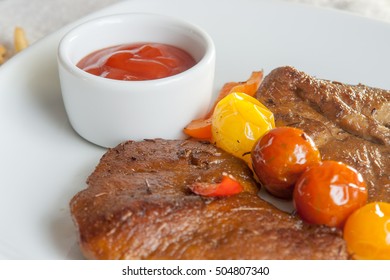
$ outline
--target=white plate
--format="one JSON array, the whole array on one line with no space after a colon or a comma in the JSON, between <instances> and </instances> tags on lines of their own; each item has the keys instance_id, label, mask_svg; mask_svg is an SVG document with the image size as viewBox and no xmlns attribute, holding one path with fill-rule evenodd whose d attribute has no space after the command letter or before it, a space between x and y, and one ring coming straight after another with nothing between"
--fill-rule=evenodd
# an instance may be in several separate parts
<instances>
[{"instance_id":1,"label":"white plate","mask_svg":"<svg viewBox=\"0 0 390 280\"><path fill-rule=\"evenodd\" d=\"M63 106L57 74L56 51L59 40L69 28L89 18L107 14L142 11L174 15L200 25L208 31L215 41L217 52L216 92L224 82L246 80L253 70L264 69L266 73L278 66L291 65L319 77L351 83L361 83L390 89L389 69L390 61L390 25L343 13L276 1L246 0L136 0L122 2L91 15L39 41L0 67L0 259L63 259L82 258L77 245L77 235L69 213L68 202L74 194L85 187L85 180L92 171L105 150L83 140L70 128Z\"/></svg>"}]
</instances>

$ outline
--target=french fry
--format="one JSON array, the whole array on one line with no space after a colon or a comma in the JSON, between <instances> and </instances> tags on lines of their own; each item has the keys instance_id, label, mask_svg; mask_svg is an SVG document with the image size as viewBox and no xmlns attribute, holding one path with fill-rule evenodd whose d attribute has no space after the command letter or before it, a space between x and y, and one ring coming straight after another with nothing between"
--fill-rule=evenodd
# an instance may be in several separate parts
<instances>
[{"instance_id":1,"label":"french fry","mask_svg":"<svg viewBox=\"0 0 390 280\"><path fill-rule=\"evenodd\" d=\"M0 65L4 63L5 61L5 57L7 53L7 49L2 45L0 43Z\"/></svg>"},{"instance_id":2,"label":"french fry","mask_svg":"<svg viewBox=\"0 0 390 280\"><path fill-rule=\"evenodd\" d=\"M14 31L14 44L15 52L19 52L26 48L29 44L25 34L24 29L20 27L16 27Z\"/></svg>"}]
</instances>

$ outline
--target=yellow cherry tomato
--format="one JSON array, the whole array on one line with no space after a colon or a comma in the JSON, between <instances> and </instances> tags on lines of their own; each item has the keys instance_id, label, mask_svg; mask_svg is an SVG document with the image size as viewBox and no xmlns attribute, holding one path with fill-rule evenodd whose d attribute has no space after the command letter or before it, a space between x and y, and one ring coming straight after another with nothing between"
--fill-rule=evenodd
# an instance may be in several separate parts
<instances>
[{"instance_id":1,"label":"yellow cherry tomato","mask_svg":"<svg viewBox=\"0 0 390 280\"><path fill-rule=\"evenodd\" d=\"M250 153L255 142L258 139L275 126L273 113L269 110L260 102L256 99L244 93L236 92L232 92L217 103L212 118L212 138L216 145L226 151L246 161L250 167L252 166Z\"/></svg>"},{"instance_id":2,"label":"yellow cherry tomato","mask_svg":"<svg viewBox=\"0 0 390 280\"><path fill-rule=\"evenodd\" d=\"M356 259L366 259L364 260L377 259L390 260L390 204L383 202L374 202L368 204L357 210L348 218L344 228L344 239L346 240L349 253Z\"/></svg>"}]
</instances>

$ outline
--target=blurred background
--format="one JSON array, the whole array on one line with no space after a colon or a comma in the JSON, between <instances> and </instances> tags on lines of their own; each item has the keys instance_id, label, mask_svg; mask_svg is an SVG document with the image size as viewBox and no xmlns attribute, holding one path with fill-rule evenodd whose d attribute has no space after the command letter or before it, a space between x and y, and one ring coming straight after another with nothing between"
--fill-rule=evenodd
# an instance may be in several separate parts
<instances>
[{"instance_id":1,"label":"blurred background","mask_svg":"<svg viewBox=\"0 0 390 280\"><path fill-rule=\"evenodd\" d=\"M33 43L46 35L79 18L92 12L123 0L0 0L0 44L7 48L11 48L13 44L13 33L16 26L22 27L25 31L29 43ZM311 5L323 7L331 9L338 9L368 17L390 22L390 0L275 0L278 1L283 1L301 3L305 5ZM266 1L276 1L274 0L263 0Z\"/></svg>"}]
</instances>

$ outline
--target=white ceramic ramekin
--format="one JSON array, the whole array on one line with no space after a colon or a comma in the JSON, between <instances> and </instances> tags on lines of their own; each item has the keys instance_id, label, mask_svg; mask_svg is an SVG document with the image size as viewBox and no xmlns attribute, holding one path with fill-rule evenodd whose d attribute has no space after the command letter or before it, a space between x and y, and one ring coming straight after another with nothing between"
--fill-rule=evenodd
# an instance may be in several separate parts
<instances>
[{"instance_id":1,"label":"white ceramic ramekin","mask_svg":"<svg viewBox=\"0 0 390 280\"><path fill-rule=\"evenodd\" d=\"M112 147L125 140L138 140L155 138L176 139L183 138L182 130L191 120L204 115L211 101L215 67L215 48L211 38L205 31L187 22L167 16L152 14L131 13L107 16L91 20L76 27L66 34L59 44L58 53L59 74L63 99L68 117L73 128L84 138L91 142L104 147ZM173 45L183 49L193 56L197 62L195 66L179 74L169 77L155 80L143 81L125 81L109 79L90 74L78 68L76 64L84 57L94 51L110 46L138 42L154 42Z\"/></svg>"}]
</instances>

